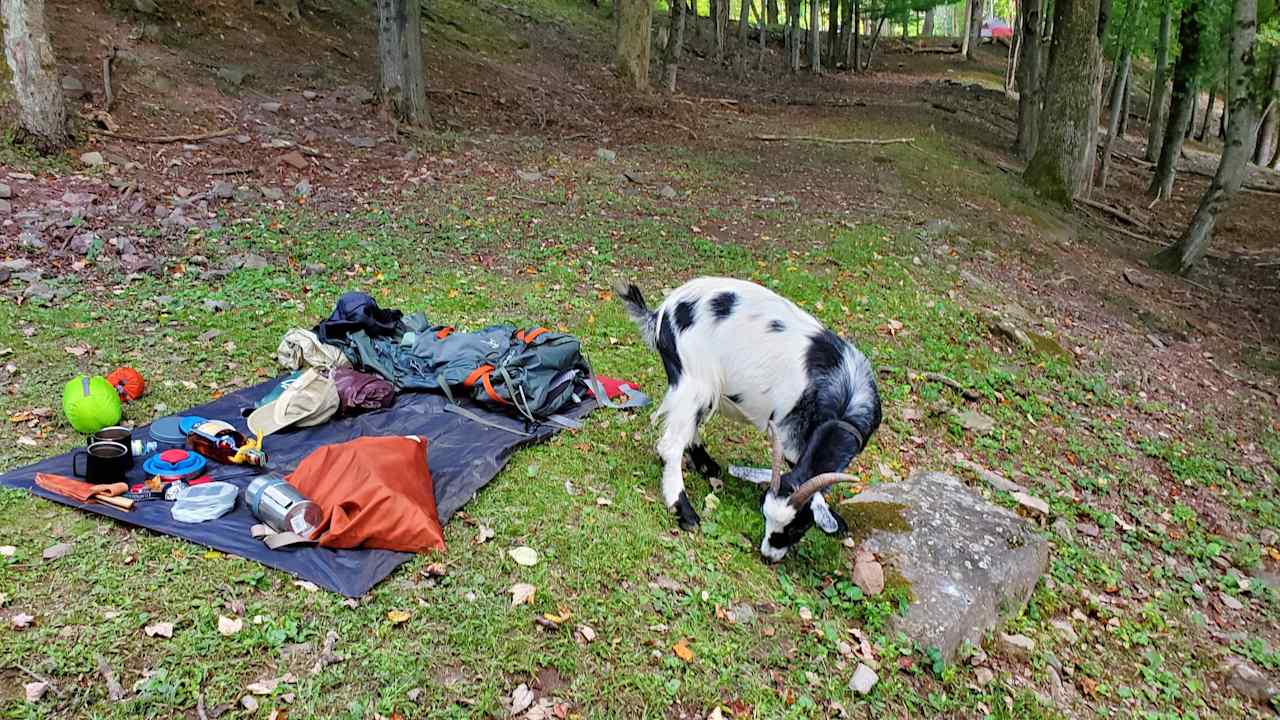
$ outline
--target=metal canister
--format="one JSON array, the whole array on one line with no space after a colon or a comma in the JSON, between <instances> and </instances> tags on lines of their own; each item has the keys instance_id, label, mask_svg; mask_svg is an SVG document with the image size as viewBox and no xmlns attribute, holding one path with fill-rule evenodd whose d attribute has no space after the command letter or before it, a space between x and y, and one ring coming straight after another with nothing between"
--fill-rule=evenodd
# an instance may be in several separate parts
<instances>
[{"instance_id":1,"label":"metal canister","mask_svg":"<svg viewBox=\"0 0 1280 720\"><path fill-rule=\"evenodd\" d=\"M245 491L245 501L254 516L278 532L292 532L305 538L309 536L323 520L323 512L317 504L310 500L278 474L268 473L253 480Z\"/></svg>"}]
</instances>

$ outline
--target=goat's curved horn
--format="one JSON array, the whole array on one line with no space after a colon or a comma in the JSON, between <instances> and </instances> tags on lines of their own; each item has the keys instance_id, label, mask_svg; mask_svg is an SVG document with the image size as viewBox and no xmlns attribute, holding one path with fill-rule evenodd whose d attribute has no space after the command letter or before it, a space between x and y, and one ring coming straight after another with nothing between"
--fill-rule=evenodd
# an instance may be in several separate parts
<instances>
[{"instance_id":1,"label":"goat's curved horn","mask_svg":"<svg viewBox=\"0 0 1280 720\"><path fill-rule=\"evenodd\" d=\"M814 494L821 492L838 483L851 482L859 482L856 477L843 473L833 473L820 474L807 481L795 490L789 497L789 504L798 509L804 507Z\"/></svg>"},{"instance_id":2,"label":"goat's curved horn","mask_svg":"<svg viewBox=\"0 0 1280 720\"><path fill-rule=\"evenodd\" d=\"M771 421L768 426L768 435L771 442L772 450L772 472L770 484L770 489L773 494L777 495L780 489L782 470L782 465L784 458L784 452L781 439L776 424Z\"/></svg>"}]
</instances>

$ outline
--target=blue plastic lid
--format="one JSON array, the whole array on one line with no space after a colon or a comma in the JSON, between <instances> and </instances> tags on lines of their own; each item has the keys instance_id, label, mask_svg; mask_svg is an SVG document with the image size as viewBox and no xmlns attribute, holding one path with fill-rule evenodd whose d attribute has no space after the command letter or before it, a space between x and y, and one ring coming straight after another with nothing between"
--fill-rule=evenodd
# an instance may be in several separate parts
<instances>
[{"instance_id":1,"label":"blue plastic lid","mask_svg":"<svg viewBox=\"0 0 1280 720\"><path fill-rule=\"evenodd\" d=\"M179 417L179 426L180 432L184 435L189 435L195 427L207 421L206 419L201 417L192 415L193 416L183 416Z\"/></svg>"},{"instance_id":2,"label":"blue plastic lid","mask_svg":"<svg viewBox=\"0 0 1280 720\"><path fill-rule=\"evenodd\" d=\"M207 463L206 459L202 455L190 451L174 449L152 455L146 459L143 465L143 470L149 475L164 477L194 477L203 471Z\"/></svg>"},{"instance_id":3,"label":"blue plastic lid","mask_svg":"<svg viewBox=\"0 0 1280 720\"><path fill-rule=\"evenodd\" d=\"M154 420L149 428L150 435L158 442L173 445L184 445L186 436L181 427L181 418L174 416L167 416Z\"/></svg>"}]
</instances>

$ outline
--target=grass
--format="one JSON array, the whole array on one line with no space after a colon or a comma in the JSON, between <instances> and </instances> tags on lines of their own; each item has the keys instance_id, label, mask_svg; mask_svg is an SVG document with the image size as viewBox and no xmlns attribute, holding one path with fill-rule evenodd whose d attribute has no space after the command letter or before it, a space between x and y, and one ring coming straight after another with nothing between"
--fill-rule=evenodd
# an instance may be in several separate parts
<instances>
[{"instance_id":1,"label":"grass","mask_svg":"<svg viewBox=\"0 0 1280 720\"><path fill-rule=\"evenodd\" d=\"M0 562L0 615L34 614L30 629L0 629L0 712L9 717L189 717L201 695L207 707L239 702L250 682L294 673L296 679L259 698L258 718L285 706L294 717L502 717L511 688L543 678L576 715L595 718L702 716L717 704L761 718L852 716L1236 718L1256 712L1214 686L1220 658L1234 652L1273 672L1277 668L1276 594L1256 581L1245 588L1234 571L1254 572L1269 554L1259 531L1280 525L1274 464L1280 461L1280 439L1273 427L1252 437L1271 464L1244 461L1234 432L1188 410L1150 405L1132 388L1113 383L1111 366L1014 349L992 334L975 309L986 299L967 289L917 230L927 217L956 217L955 244L1021 257L964 208L999 207L1030 227L1062 221L1004 175L960 155L944 135L921 132L915 148L824 150L814 172L845 184L876 171L892 180L900 214L851 220L847 209L818 204L774 175L774 158L730 149L693 153L663 146L624 149L620 164L676 183L688 198L664 202L617 179L616 169L588 158L557 159L558 181L519 192L557 205L513 200L503 179L471 179L395 197L344 217L303 209L224 223L224 230L188 235L186 249L216 264L233 252L269 255L270 266L202 284L182 261L159 276L126 284L104 256L93 281L66 280L72 295L58 307L0 305L0 352L17 366L14 393L1 398L0 467L14 468L81 442L57 413L22 420L25 410L56 407L60 385L74 373L131 364L151 379L151 393L127 409L130 421L145 422L275 374L270 358L285 329L313 324L345 289L365 288L382 302L467 328L500 321L555 323L581 337L595 367L661 395L663 372L605 290L619 276L638 280L652 296L694 274L733 274L773 287L861 346L879 369L887 421L854 469L873 483L948 466L954 450L1022 482L1049 502L1056 520L1040 529L1053 542L1050 571L1010 628L1038 642L1028 662L1002 656L988 643L995 680L981 688L968 662L945 664L886 629L910 588L866 598L851 581L851 550L813 533L779 567L764 566L754 550L761 529L755 489L731 482L716 490L691 473L688 490L705 518L701 533L681 534L659 500L655 432L644 413L596 412L582 430L516 454L507 468L446 528L447 554L415 559L353 605L253 563L65 509L13 491L0 491L0 544L17 548ZM709 448L721 463L760 464L768 454L758 434L713 418L705 432ZM852 628L871 636L882 680L866 698L846 687L855 663L840 654ZM944 372L980 395L973 407L996 421L993 433L974 437L944 411L967 404L946 387L919 376ZM23 668L54 680L60 693L36 706L22 702ZM109 703L94 660L101 653L132 694L124 703ZM309 670L330 630L345 661L313 675ZM868 137L893 130L862 118L826 130ZM532 605L512 608L507 588L520 581L538 587ZM540 552L539 565L522 569L505 554L521 544ZM1062 675L1069 696L1059 705L1045 700L1051 671ZM217 618L241 612L245 629L232 637L217 633ZM42 562L41 549L64 540L75 547L61 560ZM172 639L147 637L142 628L161 620L176 624ZM535 143L515 145L521 162L545 164ZM742 197L792 194L796 204L748 203ZM1081 640L1069 644L1050 623L1069 619ZM1220 592L1246 605L1235 616L1221 613ZM557 631L535 624L545 612L569 618ZM753 621L733 624L725 614L748 604ZM817 151L786 148L789 161L816 159ZM496 538L476 545L477 523L495 528ZM205 299L227 300L226 313L206 312ZM1013 497L979 488L998 503L1015 508ZM1212 634L1216 628L1236 633L1225 647ZM425 572L438 560L448 565L443 578ZM593 643L574 632L579 624L594 629ZM539 12L570 12L543 0Z\"/></svg>"}]
</instances>

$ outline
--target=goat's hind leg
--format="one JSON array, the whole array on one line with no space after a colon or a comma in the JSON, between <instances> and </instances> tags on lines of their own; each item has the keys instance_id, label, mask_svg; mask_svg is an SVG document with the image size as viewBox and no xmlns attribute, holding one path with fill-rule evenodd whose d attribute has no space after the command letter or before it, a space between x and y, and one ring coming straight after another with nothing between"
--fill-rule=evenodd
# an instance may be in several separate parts
<instances>
[{"instance_id":1,"label":"goat's hind leg","mask_svg":"<svg viewBox=\"0 0 1280 720\"><path fill-rule=\"evenodd\" d=\"M681 463L686 450L697 439L698 417L698 404L681 397L681 389L675 389L664 401L665 413L663 433L656 448L664 464L662 482L662 490L665 504L676 514L680 528L692 531L700 525L700 519L689 500L685 488Z\"/></svg>"},{"instance_id":2,"label":"goat's hind leg","mask_svg":"<svg viewBox=\"0 0 1280 720\"><path fill-rule=\"evenodd\" d=\"M721 478L722 469L719 463L710 456L703 443L700 438L688 448L685 453L694 469L706 478Z\"/></svg>"}]
</instances>

